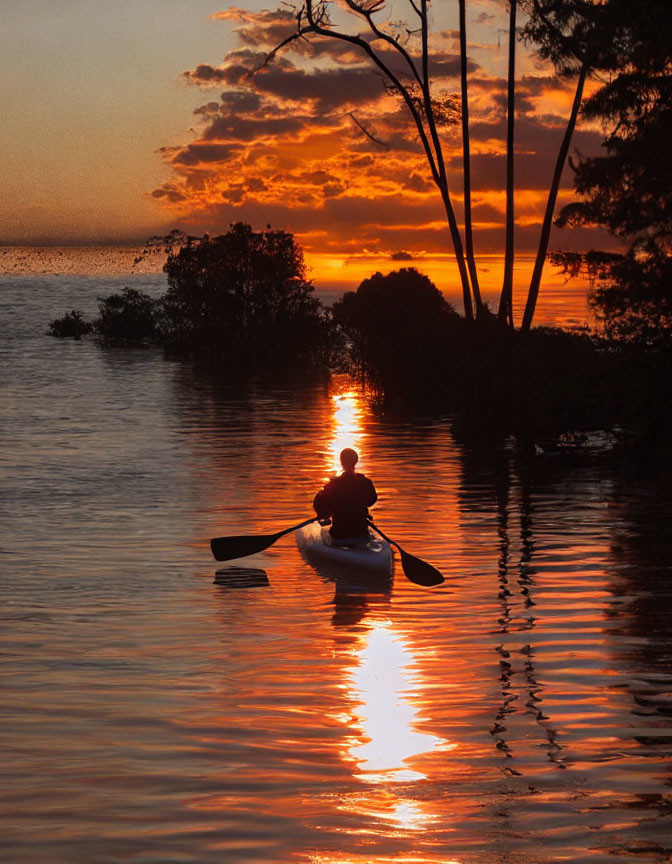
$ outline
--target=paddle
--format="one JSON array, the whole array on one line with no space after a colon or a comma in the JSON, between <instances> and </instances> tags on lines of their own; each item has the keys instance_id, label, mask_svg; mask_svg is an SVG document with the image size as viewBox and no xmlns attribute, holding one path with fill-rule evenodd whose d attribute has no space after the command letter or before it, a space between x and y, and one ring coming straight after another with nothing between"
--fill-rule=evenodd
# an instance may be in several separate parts
<instances>
[{"instance_id":1,"label":"paddle","mask_svg":"<svg viewBox=\"0 0 672 864\"><path fill-rule=\"evenodd\" d=\"M430 587L444 583L444 577L438 570L428 563L404 551L399 544L387 537L369 518L369 525L387 542L398 550L401 556L401 562L404 573L409 580L421 586Z\"/></svg>"},{"instance_id":2,"label":"paddle","mask_svg":"<svg viewBox=\"0 0 672 864\"><path fill-rule=\"evenodd\" d=\"M311 523L317 521L317 516L292 527L273 534L265 535L247 535L213 538L210 545L214 558L218 561L225 561L245 557L262 551L269 547L282 537Z\"/></svg>"}]
</instances>

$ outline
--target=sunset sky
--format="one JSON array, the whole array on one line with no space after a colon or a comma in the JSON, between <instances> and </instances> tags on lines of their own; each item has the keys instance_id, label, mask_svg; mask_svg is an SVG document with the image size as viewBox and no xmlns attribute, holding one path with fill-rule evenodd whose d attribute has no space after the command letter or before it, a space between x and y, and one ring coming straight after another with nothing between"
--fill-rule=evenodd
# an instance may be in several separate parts
<instances>
[{"instance_id":1,"label":"sunset sky","mask_svg":"<svg viewBox=\"0 0 672 864\"><path fill-rule=\"evenodd\" d=\"M243 219L260 228L268 223L294 232L318 270L338 267L351 260L417 260L450 254L441 204L400 101L387 93L365 57L337 42L323 41L284 52L271 66L251 77L244 75L295 26L290 12L256 0L228 9L211 0L2 0L0 15L4 133L1 144L0 244L141 243L147 235L179 226L196 233L221 231L232 221ZM478 252L497 255L503 244L505 96L507 12L501 0L470 0L468 10L472 124L475 241ZM533 251L552 170L573 97L573 82L561 82L522 45L517 67L516 194L517 249ZM434 0L432 58L435 94L457 91L457 2ZM461 213L461 144L458 126L443 129L444 146L451 159L451 189ZM598 150L600 134L583 126L576 133L573 146L584 153ZM554 234L550 246L585 247L593 238L586 232ZM393 3L389 21L401 18L410 7L406 0ZM374 144L357 126L352 116L386 145ZM560 204L571 196L568 168ZM359 28L352 16L344 16L352 33Z\"/></svg>"}]
</instances>

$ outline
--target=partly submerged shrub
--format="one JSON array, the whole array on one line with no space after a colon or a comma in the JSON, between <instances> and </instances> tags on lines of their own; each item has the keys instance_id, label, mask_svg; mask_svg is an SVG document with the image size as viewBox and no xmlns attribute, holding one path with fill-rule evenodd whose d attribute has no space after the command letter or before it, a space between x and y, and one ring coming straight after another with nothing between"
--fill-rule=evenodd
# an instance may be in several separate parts
<instances>
[{"instance_id":1,"label":"partly submerged shrub","mask_svg":"<svg viewBox=\"0 0 672 864\"><path fill-rule=\"evenodd\" d=\"M80 340L82 336L91 332L92 324L84 319L82 311L73 309L62 317L52 321L49 326L48 334L57 338L72 338L76 340Z\"/></svg>"},{"instance_id":2,"label":"partly submerged shrub","mask_svg":"<svg viewBox=\"0 0 672 864\"><path fill-rule=\"evenodd\" d=\"M157 301L142 291L126 287L121 293L98 298L99 314L93 325L96 335L104 341L122 341L128 343L140 343L155 337L157 330Z\"/></svg>"}]
</instances>

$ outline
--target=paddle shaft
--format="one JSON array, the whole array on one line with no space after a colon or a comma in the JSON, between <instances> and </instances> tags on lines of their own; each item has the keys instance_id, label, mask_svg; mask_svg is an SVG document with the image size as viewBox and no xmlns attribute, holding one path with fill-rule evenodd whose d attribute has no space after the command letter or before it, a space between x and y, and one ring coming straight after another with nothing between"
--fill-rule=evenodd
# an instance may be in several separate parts
<instances>
[{"instance_id":1,"label":"paddle shaft","mask_svg":"<svg viewBox=\"0 0 672 864\"><path fill-rule=\"evenodd\" d=\"M369 516L368 521L370 527L374 529L383 539L391 545L395 547L403 554L403 551L399 544L394 541L385 535L373 522Z\"/></svg>"},{"instance_id":2,"label":"paddle shaft","mask_svg":"<svg viewBox=\"0 0 672 864\"><path fill-rule=\"evenodd\" d=\"M276 539L280 539L284 535L291 533L316 521L318 521L318 517L313 517L304 521L297 525L279 532L275 535Z\"/></svg>"}]
</instances>

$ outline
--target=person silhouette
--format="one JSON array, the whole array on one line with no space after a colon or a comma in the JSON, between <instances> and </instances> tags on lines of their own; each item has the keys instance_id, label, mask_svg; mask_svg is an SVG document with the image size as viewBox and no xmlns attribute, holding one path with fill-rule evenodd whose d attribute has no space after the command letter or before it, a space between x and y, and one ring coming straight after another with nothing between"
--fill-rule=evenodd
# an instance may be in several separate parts
<instances>
[{"instance_id":1,"label":"person silhouette","mask_svg":"<svg viewBox=\"0 0 672 864\"><path fill-rule=\"evenodd\" d=\"M377 501L377 493L371 479L354 471L359 458L357 452L350 448L345 448L340 454L340 461L344 470L342 474L331 479L316 495L313 502L314 509L321 523L327 525L331 519L330 536L338 542L366 542L369 538L368 521L368 508Z\"/></svg>"}]
</instances>

